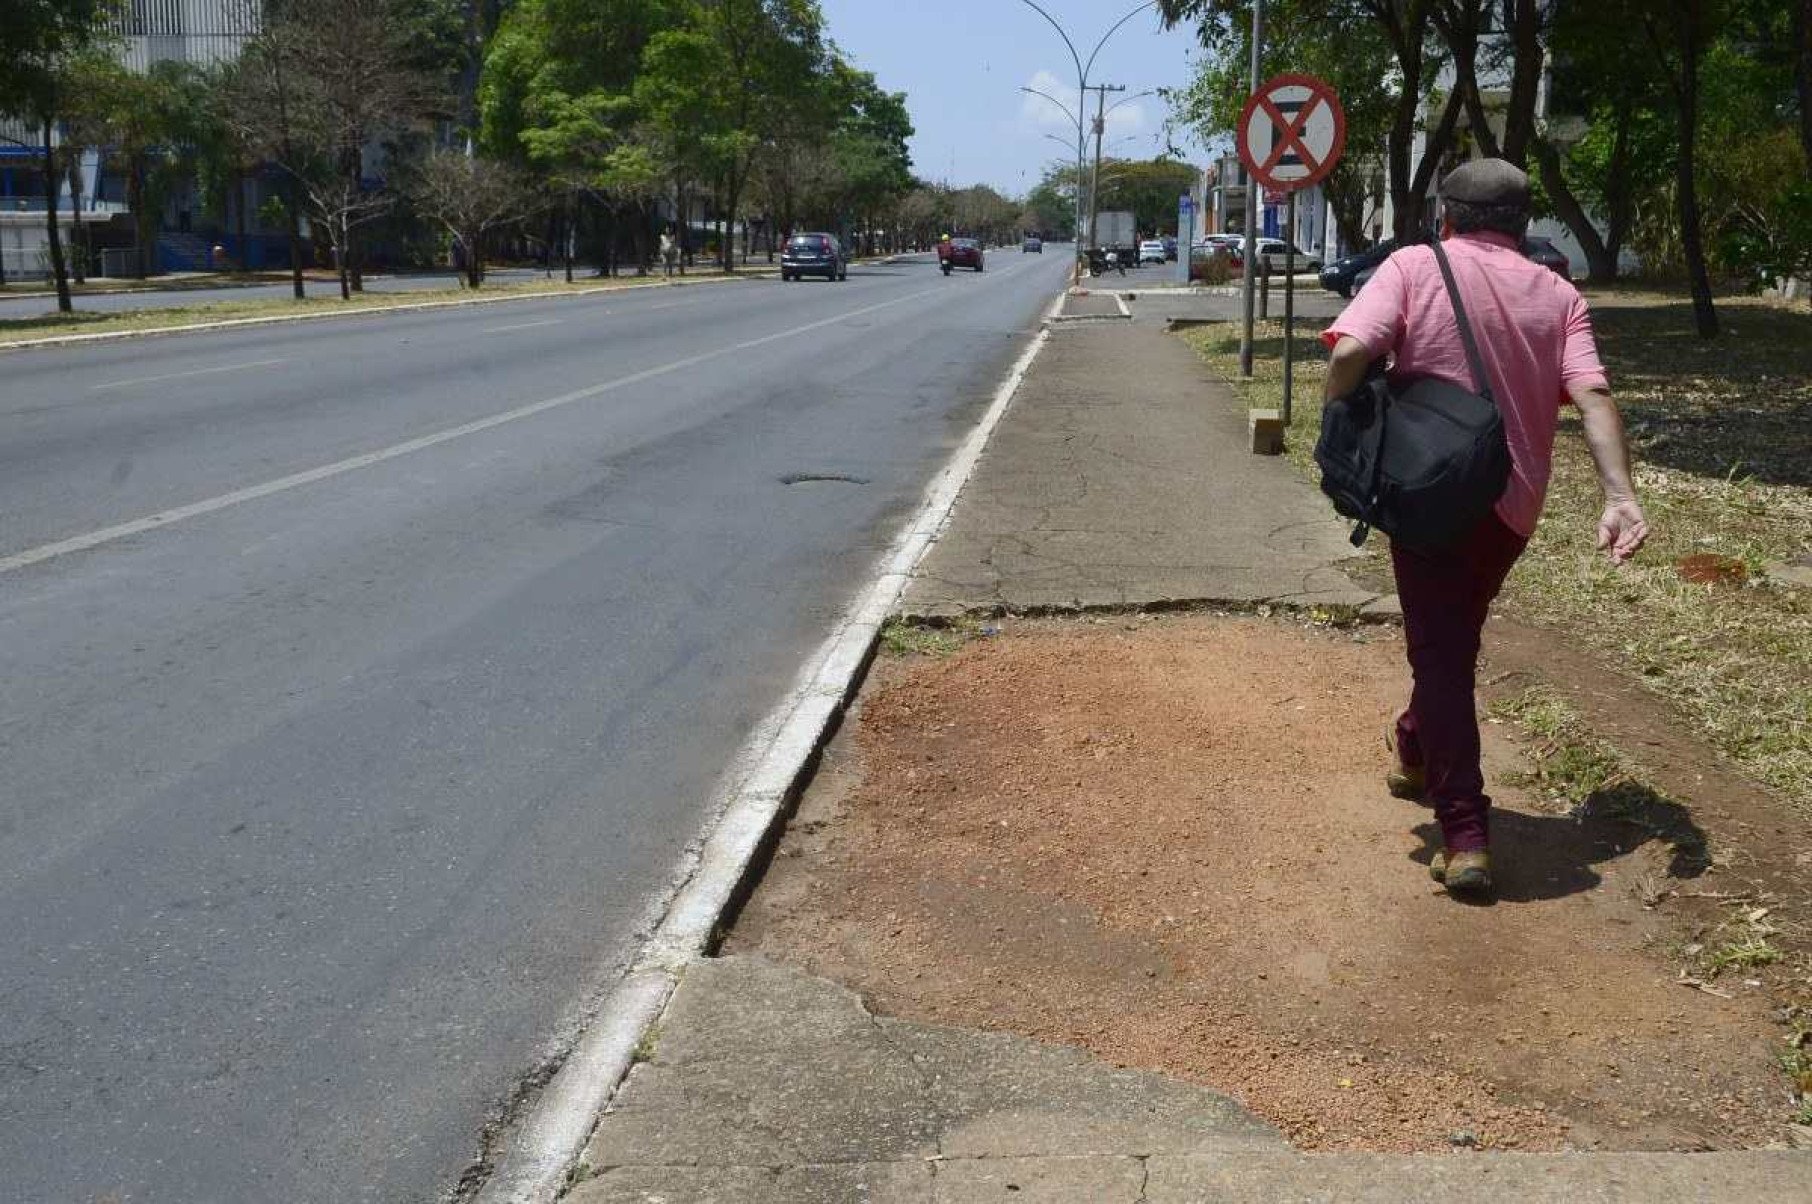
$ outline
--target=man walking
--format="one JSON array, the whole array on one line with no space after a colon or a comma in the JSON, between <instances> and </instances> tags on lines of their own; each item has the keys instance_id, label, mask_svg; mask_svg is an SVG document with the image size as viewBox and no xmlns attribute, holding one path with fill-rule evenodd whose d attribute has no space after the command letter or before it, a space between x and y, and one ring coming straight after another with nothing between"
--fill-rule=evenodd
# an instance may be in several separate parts
<instances>
[{"instance_id":1,"label":"man walking","mask_svg":"<svg viewBox=\"0 0 1812 1204\"><path fill-rule=\"evenodd\" d=\"M1432 803L1444 840L1430 871L1454 893L1480 892L1490 888L1489 799L1484 791L1474 689L1481 632L1491 603L1537 525L1545 496L1560 405L1577 406L1604 497L1597 544L1615 564L1629 559L1644 543L1649 529L1634 492L1622 422L1601 367L1586 305L1570 283L1520 253L1531 210L1528 176L1504 160L1472 160L1449 175L1442 185L1444 243L1505 427L1514 469L1493 512L1455 545L1431 552L1392 545L1392 559L1414 683L1410 703L1395 725L1396 768L1386 778L1391 794ZM1360 384L1372 360L1390 354L1392 377L1435 376L1469 389L1476 387L1434 251L1413 245L1389 257L1322 338L1331 349L1325 398L1345 396Z\"/></svg>"}]
</instances>

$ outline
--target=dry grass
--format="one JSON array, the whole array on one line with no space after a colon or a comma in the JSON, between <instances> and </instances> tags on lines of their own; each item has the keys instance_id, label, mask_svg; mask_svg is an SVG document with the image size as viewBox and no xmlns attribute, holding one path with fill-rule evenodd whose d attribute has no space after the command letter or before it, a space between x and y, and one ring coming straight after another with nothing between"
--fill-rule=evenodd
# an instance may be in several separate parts
<instances>
[{"instance_id":1,"label":"dry grass","mask_svg":"<svg viewBox=\"0 0 1812 1204\"><path fill-rule=\"evenodd\" d=\"M1630 426L1639 489L1655 532L1639 560L1618 570L1607 565L1590 546L1599 506L1597 482L1574 415L1563 417L1546 519L1507 587L1503 606L1523 620L1556 628L1615 659L1694 721L1702 734L1750 775L1812 811L1812 593L1761 577L1762 566L1812 554L1812 313L1742 298L1720 302L1725 335L1709 345L1693 335L1690 306L1679 298L1647 293L1605 292L1591 298L1602 352ZM1281 325L1260 325L1255 378L1245 383L1237 377L1237 330L1231 325L1199 328L1184 335L1254 405L1277 406L1281 391ZM1321 355L1300 333L1297 394L1288 455L1308 473L1318 417ZM1679 558L1699 552L1731 557L1749 570L1742 584L1711 586L1687 583L1675 568ZM1386 572L1375 544L1371 572Z\"/></svg>"},{"instance_id":2,"label":"dry grass","mask_svg":"<svg viewBox=\"0 0 1812 1204\"><path fill-rule=\"evenodd\" d=\"M486 286L477 292L457 287L396 293L363 293L343 302L331 285L314 285L315 294L304 301L264 298L150 308L126 312L83 312L79 307L74 314L51 313L25 318L0 318L0 346L61 335L128 332L146 334L197 324L253 318L311 318L373 310L386 310L435 302L467 301L528 295L567 295L665 284L655 277L623 277L566 284L562 281L537 281ZM723 273L692 271L683 280L687 282L721 279ZM760 275L758 269L750 269L745 275Z\"/></svg>"}]
</instances>

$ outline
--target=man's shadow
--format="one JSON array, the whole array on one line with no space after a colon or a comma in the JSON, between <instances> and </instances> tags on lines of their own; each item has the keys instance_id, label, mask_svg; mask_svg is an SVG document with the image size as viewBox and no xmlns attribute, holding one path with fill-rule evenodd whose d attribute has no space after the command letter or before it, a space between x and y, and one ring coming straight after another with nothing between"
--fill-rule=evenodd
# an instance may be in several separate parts
<instances>
[{"instance_id":1,"label":"man's shadow","mask_svg":"<svg viewBox=\"0 0 1812 1204\"><path fill-rule=\"evenodd\" d=\"M1550 900L1595 889L1603 880L1596 868L1657 840L1669 845L1668 877L1688 880L1702 875L1711 865L1705 835L1682 804L1639 784L1621 783L1594 792L1565 815L1535 815L1494 807L1491 814L1493 893L1466 901L1483 905ZM1413 829L1424 845L1411 858L1425 866L1441 847L1440 828L1431 820Z\"/></svg>"}]
</instances>

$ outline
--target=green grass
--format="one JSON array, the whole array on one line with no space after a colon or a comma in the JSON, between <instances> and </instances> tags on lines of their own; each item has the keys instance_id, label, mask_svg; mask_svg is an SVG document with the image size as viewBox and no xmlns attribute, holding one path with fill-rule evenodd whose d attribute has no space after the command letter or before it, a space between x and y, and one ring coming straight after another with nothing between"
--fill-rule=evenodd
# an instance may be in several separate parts
<instances>
[{"instance_id":1,"label":"green grass","mask_svg":"<svg viewBox=\"0 0 1812 1204\"><path fill-rule=\"evenodd\" d=\"M978 628L966 619L950 625L935 625L894 617L885 622L880 633L881 648L884 654L896 657L917 656L942 657L952 655L977 633Z\"/></svg>"},{"instance_id":2,"label":"green grass","mask_svg":"<svg viewBox=\"0 0 1812 1204\"><path fill-rule=\"evenodd\" d=\"M1710 344L1695 338L1690 305L1676 296L1610 290L1591 297L1601 351L1629 425L1639 491L1654 530L1648 548L1631 564L1614 569L1591 546L1601 498L1573 411L1563 413L1545 519L1506 587L1500 609L1525 622L1557 630L1617 662L1692 719L1701 734L1751 776L1812 813L1812 593L1760 578L1762 565L1812 554L1812 313L1750 299L1721 300L1724 335ZM1254 379L1237 377L1237 329L1232 323L1189 330L1182 335L1254 406L1278 407L1281 396L1281 323L1258 326ZM1310 477L1319 414L1320 354L1299 332L1296 400L1286 455ZM1685 582L1676 569L1678 559L1698 552L1732 557L1751 570L1747 584L1712 587ZM1390 588L1382 540L1375 540L1357 575L1374 587Z\"/></svg>"}]
</instances>

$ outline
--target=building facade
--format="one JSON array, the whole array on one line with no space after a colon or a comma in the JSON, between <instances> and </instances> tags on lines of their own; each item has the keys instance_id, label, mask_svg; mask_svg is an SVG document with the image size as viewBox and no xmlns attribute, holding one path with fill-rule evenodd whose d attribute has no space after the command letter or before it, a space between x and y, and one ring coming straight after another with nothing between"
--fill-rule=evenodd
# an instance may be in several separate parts
<instances>
[{"instance_id":1,"label":"building facade","mask_svg":"<svg viewBox=\"0 0 1812 1204\"><path fill-rule=\"evenodd\" d=\"M115 54L124 67L144 74L160 63L173 62L204 68L233 60L261 26L262 0L126 0L115 20ZM48 276L42 131L15 117L0 119L0 253L8 276ZM111 159L104 148L83 148L78 171L56 181L57 210L72 212L64 230L72 228L76 208L108 240L108 233L130 228L122 166ZM235 221L222 221L216 238L201 230L203 207L192 182L173 189L160 214L156 267L167 271L213 266L213 246L222 238L236 242ZM253 216L269 191L268 183L255 178L243 181L227 201L228 210L240 205ZM248 236L247 246L231 248L231 257L256 267L260 249ZM84 265L90 272L105 272L108 263L99 247L91 263ZM52 145L61 145L61 130L52 130Z\"/></svg>"}]
</instances>

